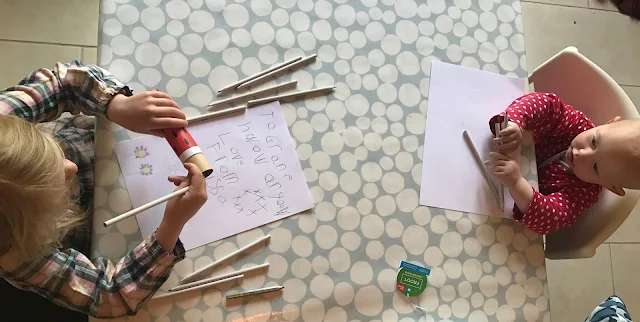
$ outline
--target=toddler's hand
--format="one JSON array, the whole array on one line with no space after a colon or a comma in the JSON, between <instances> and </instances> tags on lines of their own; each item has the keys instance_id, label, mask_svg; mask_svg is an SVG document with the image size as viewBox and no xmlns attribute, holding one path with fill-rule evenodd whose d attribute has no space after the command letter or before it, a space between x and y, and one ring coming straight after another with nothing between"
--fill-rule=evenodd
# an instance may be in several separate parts
<instances>
[{"instance_id":1,"label":"toddler's hand","mask_svg":"<svg viewBox=\"0 0 640 322\"><path fill-rule=\"evenodd\" d=\"M116 95L111 101L107 110L107 117L112 121L134 132L158 135L163 135L158 131L164 128L181 128L187 126L186 117L177 104L168 94L155 90L141 93L128 97L121 95Z\"/></svg>"},{"instance_id":2,"label":"toddler's hand","mask_svg":"<svg viewBox=\"0 0 640 322\"><path fill-rule=\"evenodd\" d=\"M506 155L498 152L491 152L490 154L491 160L487 162L491 165L492 169L492 174L499 179L499 180L505 187L510 188L514 187L518 181L522 177L520 173L520 169L518 163L510 158Z\"/></svg>"},{"instance_id":3,"label":"toddler's hand","mask_svg":"<svg viewBox=\"0 0 640 322\"><path fill-rule=\"evenodd\" d=\"M522 137L522 132L517 124L513 122L508 122L507 128L503 129L498 133L497 137L493 139L493 143L496 150L501 153L506 154L510 153L516 150L521 145Z\"/></svg>"},{"instance_id":4,"label":"toddler's hand","mask_svg":"<svg viewBox=\"0 0 640 322\"><path fill-rule=\"evenodd\" d=\"M168 201L165 210L164 219L169 221L179 226L183 225L196 214L208 199L205 180L200 169L195 164L189 163L184 163L185 167L189 170L187 177L179 176L171 176L167 179L177 186L176 190L189 186L189 190L183 195L175 198Z\"/></svg>"}]
</instances>

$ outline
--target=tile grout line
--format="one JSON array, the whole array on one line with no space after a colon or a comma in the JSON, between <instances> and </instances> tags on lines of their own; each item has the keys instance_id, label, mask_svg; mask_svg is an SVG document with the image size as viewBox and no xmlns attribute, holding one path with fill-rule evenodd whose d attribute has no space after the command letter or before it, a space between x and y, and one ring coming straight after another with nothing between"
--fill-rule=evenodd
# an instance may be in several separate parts
<instances>
[{"instance_id":1,"label":"tile grout line","mask_svg":"<svg viewBox=\"0 0 640 322\"><path fill-rule=\"evenodd\" d=\"M611 277L612 283L613 295L617 294L616 293L615 288L615 283L613 265L612 256L612 252L611 245L608 245L609 249L610 265Z\"/></svg>"},{"instance_id":2,"label":"tile grout line","mask_svg":"<svg viewBox=\"0 0 640 322\"><path fill-rule=\"evenodd\" d=\"M89 48L96 48L99 46L93 46L74 44L56 43L44 42L25 40L20 40L8 39L0 38L0 42L7 42L14 43L29 44L46 45L50 45L68 47Z\"/></svg>"},{"instance_id":3,"label":"tile grout line","mask_svg":"<svg viewBox=\"0 0 640 322\"><path fill-rule=\"evenodd\" d=\"M631 245L640 244L640 242L614 242L606 241L602 244L615 245Z\"/></svg>"}]
</instances>

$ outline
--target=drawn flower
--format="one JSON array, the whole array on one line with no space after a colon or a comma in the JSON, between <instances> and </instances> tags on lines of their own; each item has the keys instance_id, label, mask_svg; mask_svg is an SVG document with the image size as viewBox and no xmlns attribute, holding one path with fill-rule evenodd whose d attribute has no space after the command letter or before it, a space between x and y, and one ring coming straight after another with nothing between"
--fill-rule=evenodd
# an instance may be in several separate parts
<instances>
[{"instance_id":1,"label":"drawn flower","mask_svg":"<svg viewBox=\"0 0 640 322\"><path fill-rule=\"evenodd\" d=\"M140 147L136 147L134 150L134 154L136 159L140 158L144 158L150 155L145 147L141 146Z\"/></svg>"},{"instance_id":2,"label":"drawn flower","mask_svg":"<svg viewBox=\"0 0 640 322\"><path fill-rule=\"evenodd\" d=\"M153 167L151 164L142 164L140 168L140 174L144 176L151 175L152 175Z\"/></svg>"}]
</instances>

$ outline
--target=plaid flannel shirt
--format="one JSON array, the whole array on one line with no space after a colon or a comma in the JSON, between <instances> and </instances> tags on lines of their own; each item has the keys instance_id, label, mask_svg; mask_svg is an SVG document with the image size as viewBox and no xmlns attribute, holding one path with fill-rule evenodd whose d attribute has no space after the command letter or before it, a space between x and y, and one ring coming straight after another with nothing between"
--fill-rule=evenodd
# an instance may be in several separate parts
<instances>
[{"instance_id":1,"label":"plaid flannel shirt","mask_svg":"<svg viewBox=\"0 0 640 322\"><path fill-rule=\"evenodd\" d=\"M129 251L117 264L105 258L97 258L92 261L75 249L59 249L37 260L26 262L15 262L6 255L0 256L0 276L18 288L34 292L62 306L84 312L95 317L104 318L133 315L147 299L151 297L167 279L174 265L184 258L184 248L179 240L171 254L160 246L154 234ZM78 176L83 198L93 199L94 116L105 117L108 104L114 95L124 92L130 94L129 89L107 71L95 66L86 66L77 60L67 64L57 63L53 70L43 69L35 71L17 85L0 92L0 113L19 117L38 125L40 129L51 134L60 142L67 157L78 164ZM76 116L60 118L63 112L69 112Z\"/></svg>"}]
</instances>

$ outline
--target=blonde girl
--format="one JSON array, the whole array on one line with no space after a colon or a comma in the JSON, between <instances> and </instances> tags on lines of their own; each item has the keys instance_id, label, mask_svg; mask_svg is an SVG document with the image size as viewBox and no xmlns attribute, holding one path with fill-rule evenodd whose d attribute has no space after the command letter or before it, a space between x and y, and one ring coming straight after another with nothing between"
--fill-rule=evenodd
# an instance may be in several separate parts
<instances>
[{"instance_id":1,"label":"blonde girl","mask_svg":"<svg viewBox=\"0 0 640 322\"><path fill-rule=\"evenodd\" d=\"M103 258L88 260L91 223L91 203L93 199L93 152L95 117L104 117L132 131L152 134L159 129L187 126L185 116L170 96L157 90L133 95L129 89L108 72L96 66L86 66L77 60L67 64L58 63L52 70L41 69L32 73L17 85L0 92L0 211L0 276L5 282L0 287L4 317L18 317L22 320L69 320L71 310L102 318L133 315L140 307L167 279L173 266L184 257L184 249L178 238L183 226L207 200L204 179L195 165L187 164L188 177L170 177L169 181L181 187L190 186L188 193L167 203L163 220L155 233L144 240L116 263ZM74 116L61 118L62 112L71 112ZM37 302L43 298L59 306Z\"/></svg>"}]
</instances>

